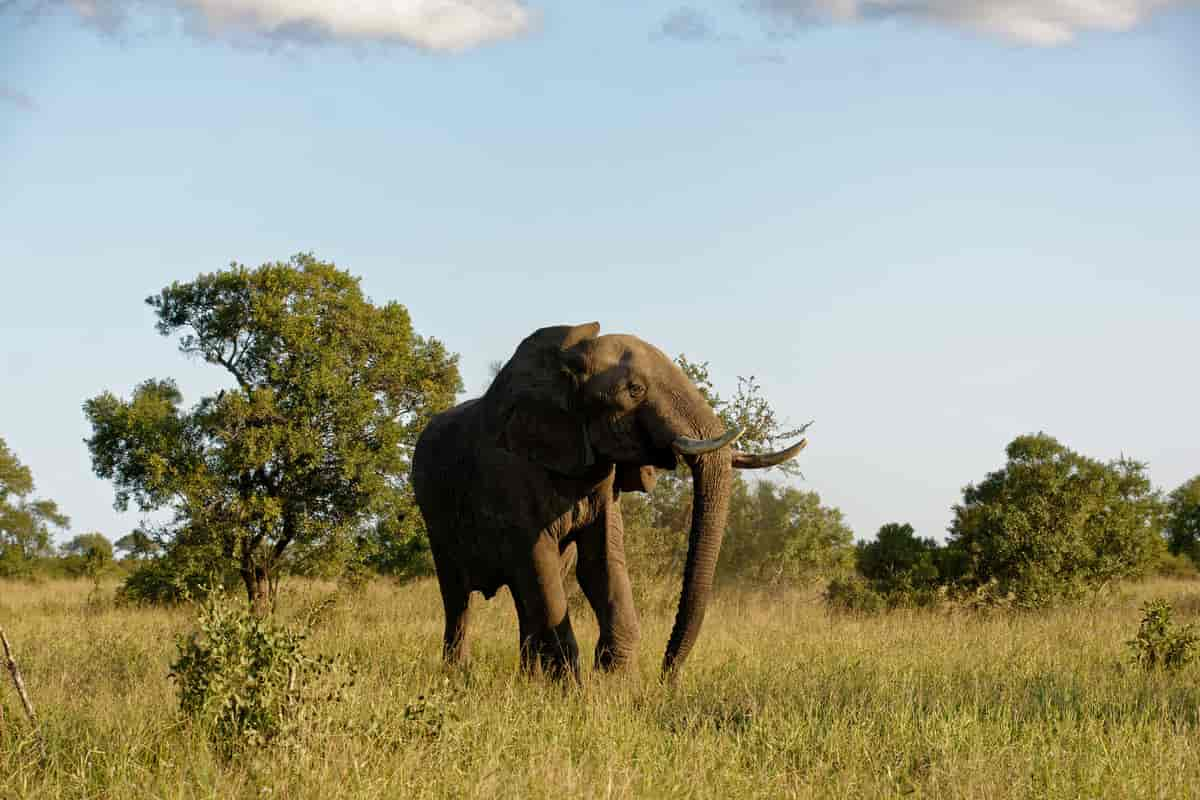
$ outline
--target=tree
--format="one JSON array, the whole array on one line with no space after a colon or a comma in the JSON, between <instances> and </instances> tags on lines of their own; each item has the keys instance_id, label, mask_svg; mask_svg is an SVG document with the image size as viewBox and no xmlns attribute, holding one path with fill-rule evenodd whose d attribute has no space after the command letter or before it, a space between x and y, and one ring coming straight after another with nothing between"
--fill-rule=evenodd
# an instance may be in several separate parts
<instances>
[{"instance_id":1,"label":"tree","mask_svg":"<svg viewBox=\"0 0 1200 800\"><path fill-rule=\"evenodd\" d=\"M786 429L767 399L761 395L761 387L754 376L738 376L736 392L731 400L725 400L716 392L710 379L708 362L692 362L682 353L675 361L698 388L721 418L726 428L741 427L743 433L737 444L738 449L749 454L777 450L783 445L789 445L807 430L808 425ZM794 476L801 474L796 461L786 461L772 468L786 475Z\"/></svg>"},{"instance_id":2,"label":"tree","mask_svg":"<svg viewBox=\"0 0 1200 800\"><path fill-rule=\"evenodd\" d=\"M853 564L853 533L843 520L841 510L821 505L819 494L760 480L751 486L742 479L734 488L726 546L721 553L721 568L726 575L736 574L769 584L804 582L819 577L829 577L848 572Z\"/></svg>"},{"instance_id":3,"label":"tree","mask_svg":"<svg viewBox=\"0 0 1200 800\"><path fill-rule=\"evenodd\" d=\"M146 300L158 316L157 331L164 336L179 334L180 352L224 369L233 385L186 408L172 380L147 380L126 401L107 392L84 403L93 434L87 441L95 473L114 482L118 510L135 503L141 510L171 509L174 520L158 535L166 545L216 553L235 562L251 602L260 614L270 608L279 566L290 545L334 559L350 552L358 531L411 510L406 503L408 460L417 435L431 415L449 406L461 386L456 359L437 340L416 335L405 307L393 302L377 307L363 296L358 279L307 253L283 262L268 263L252 270L235 263L228 269L169 286Z\"/></svg>"},{"instance_id":4,"label":"tree","mask_svg":"<svg viewBox=\"0 0 1200 800\"><path fill-rule=\"evenodd\" d=\"M87 575L96 580L104 569L113 562L113 546L106 537L96 531L78 535L62 547L64 566L68 573L77 576Z\"/></svg>"},{"instance_id":5,"label":"tree","mask_svg":"<svg viewBox=\"0 0 1200 800\"><path fill-rule=\"evenodd\" d=\"M1166 507L1167 519L1166 528L1169 546L1171 553L1186 555L1200 565L1200 475L1197 475L1177 488L1168 495Z\"/></svg>"},{"instance_id":6,"label":"tree","mask_svg":"<svg viewBox=\"0 0 1200 800\"><path fill-rule=\"evenodd\" d=\"M111 562L113 555L113 546L105 536L97 532L92 532L76 536L62 548L64 553L81 557L87 560L92 560L102 563Z\"/></svg>"},{"instance_id":7,"label":"tree","mask_svg":"<svg viewBox=\"0 0 1200 800\"><path fill-rule=\"evenodd\" d=\"M857 558L858 571L870 581L871 588L894 605L912 601L920 602L922 595L936 588L940 576L938 566L939 546L933 539L917 537L911 524L889 523L880 527L874 541L861 543L858 547Z\"/></svg>"},{"instance_id":8,"label":"tree","mask_svg":"<svg viewBox=\"0 0 1200 800\"><path fill-rule=\"evenodd\" d=\"M161 551L161 547L143 528L137 528L114 542L114 548L118 551L125 553L127 557L140 560L155 556Z\"/></svg>"},{"instance_id":9,"label":"tree","mask_svg":"<svg viewBox=\"0 0 1200 800\"><path fill-rule=\"evenodd\" d=\"M747 482L740 473L735 473L731 490L729 519L718 567L718 575L747 577L765 583L801 580L848 571L853 557L852 535L838 509L821 506L819 495L765 481ZM691 514L692 495L689 470L662 471L654 489L649 495L623 494L622 512L631 535L627 538L630 547L655 560L654 573L677 568L683 563ZM806 427L785 429L754 377L740 377L733 400L723 400L712 384L707 363L694 362L681 355L675 360L720 416L726 427L740 426L744 431L736 447L745 452L776 450L802 434ZM787 462L775 468L788 475L800 474L796 462Z\"/></svg>"},{"instance_id":10,"label":"tree","mask_svg":"<svg viewBox=\"0 0 1200 800\"><path fill-rule=\"evenodd\" d=\"M31 470L21 462L0 437L0 576L28 573L30 559L51 553L51 528L65 529L69 524L69 518L60 512L53 501L32 497L35 487Z\"/></svg>"},{"instance_id":11,"label":"tree","mask_svg":"<svg viewBox=\"0 0 1200 800\"><path fill-rule=\"evenodd\" d=\"M1144 464L1122 457L1106 464L1077 454L1044 433L1017 437L1007 446L1007 465L964 489L962 503L955 506L949 538L965 559L965 583L979 585L994 581L1000 593L1013 593L1021 605L1038 606L1111 580L1138 575L1156 559L1163 546L1161 531L1161 498L1151 487Z\"/></svg>"}]
</instances>

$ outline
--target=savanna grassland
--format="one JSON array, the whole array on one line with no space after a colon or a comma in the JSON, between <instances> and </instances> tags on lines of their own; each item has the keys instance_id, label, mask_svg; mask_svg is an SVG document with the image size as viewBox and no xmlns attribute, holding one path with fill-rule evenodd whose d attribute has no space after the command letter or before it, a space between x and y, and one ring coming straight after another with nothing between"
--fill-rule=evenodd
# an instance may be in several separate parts
<instances>
[{"instance_id":1,"label":"savanna grassland","mask_svg":"<svg viewBox=\"0 0 1200 800\"><path fill-rule=\"evenodd\" d=\"M506 595L476 603L472 627L473 663L466 673L445 671L438 659L442 611L435 581L399 586L380 579L338 598L319 615L307 644L311 651L339 657L357 673L341 700L315 713L299 739L225 760L178 712L176 689L167 672L176 652L174 636L192 628L194 610L129 608L113 605L111 586L97 596L88 582L0 583L0 622L13 644L41 720L47 756L40 760L10 683L0 689L6 719L0 726L0 797L6 798L721 797L1193 797L1200 783L1200 669L1194 664L1176 673L1147 673L1129 663L1125 643L1137 631L1141 600L1170 598L1184 622L1200 612L1200 584L1162 579L1130 587L1102 604L1039 613L912 611L865 617L829 615L815 592L721 592L710 608L702 636L678 687L664 687L656 677L678 590L672 580L641 592L644 634L639 681L614 679L586 671L582 688L568 689L517 673L516 619ZM337 589L331 584L292 582L284 585L279 617L298 620ZM573 616L582 647L590 648L597 634L589 615L578 607Z\"/></svg>"}]
</instances>

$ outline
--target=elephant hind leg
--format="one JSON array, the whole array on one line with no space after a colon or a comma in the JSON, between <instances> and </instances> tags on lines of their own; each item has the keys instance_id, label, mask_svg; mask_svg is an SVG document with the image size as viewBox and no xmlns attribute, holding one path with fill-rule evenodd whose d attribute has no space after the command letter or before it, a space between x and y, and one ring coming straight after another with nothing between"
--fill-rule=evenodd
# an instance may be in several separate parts
<instances>
[{"instance_id":1,"label":"elephant hind leg","mask_svg":"<svg viewBox=\"0 0 1200 800\"><path fill-rule=\"evenodd\" d=\"M467 628L469 620L469 611L470 589L465 577L451 565L440 563L435 554L435 562L445 614L445 624L443 642L443 659L450 664L463 664L469 657L469 644L467 638Z\"/></svg>"}]
</instances>

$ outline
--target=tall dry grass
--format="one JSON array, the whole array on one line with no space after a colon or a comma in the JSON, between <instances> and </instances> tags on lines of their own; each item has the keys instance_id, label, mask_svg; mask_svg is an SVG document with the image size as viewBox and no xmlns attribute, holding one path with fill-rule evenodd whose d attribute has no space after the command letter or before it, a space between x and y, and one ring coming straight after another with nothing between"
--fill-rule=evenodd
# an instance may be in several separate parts
<instances>
[{"instance_id":1,"label":"tall dry grass","mask_svg":"<svg viewBox=\"0 0 1200 800\"><path fill-rule=\"evenodd\" d=\"M340 657L358 671L355 685L310 728L299 746L265 749L228 762L179 716L168 666L175 656L174 635L191 628L191 610L118 608L84 582L0 583L0 622L12 640L41 719L49 757L38 760L14 693L6 683L0 693L6 716L0 731L0 798L225 798L628 797L1194 797L1200 790L1200 667L1171 674L1145 674L1128 664L1125 642L1136 631L1142 599L1167 597L1186 621L1200 612L1200 584L1160 580L1136 586L1103 604L1032 615L905 612L867 618L829 616L814 592L724 592L717 598L681 683L672 690L656 679L673 612L675 582L662 582L641 590L644 636L638 681L589 674L575 691L518 675L515 616L505 595L476 605L472 628L473 662L466 672L447 672L438 661L442 610L434 581L401 587L377 580L357 594L343 596L320 619L309 642L312 650ZM294 582L285 586L280 616L293 620L336 589L332 585ZM597 631L580 608L572 614L583 647L590 648Z\"/></svg>"}]
</instances>

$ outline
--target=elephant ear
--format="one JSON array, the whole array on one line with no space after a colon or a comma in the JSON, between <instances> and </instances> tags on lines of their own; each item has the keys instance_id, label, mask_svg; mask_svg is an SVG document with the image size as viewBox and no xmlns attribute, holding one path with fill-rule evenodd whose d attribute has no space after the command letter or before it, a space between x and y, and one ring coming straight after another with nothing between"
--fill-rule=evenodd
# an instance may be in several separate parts
<instances>
[{"instance_id":1,"label":"elephant ear","mask_svg":"<svg viewBox=\"0 0 1200 800\"><path fill-rule=\"evenodd\" d=\"M555 407L526 402L515 406L509 415L501 436L501 446L556 473L567 476L580 475L595 463L595 458L582 423L575 415Z\"/></svg>"},{"instance_id":2,"label":"elephant ear","mask_svg":"<svg viewBox=\"0 0 1200 800\"><path fill-rule=\"evenodd\" d=\"M599 324L594 322L573 326L556 326L539 329L524 340L507 364L501 369L488 393L488 399L497 413L496 423L500 446L562 475L580 475L595 463L582 415L576 410L576 395L581 374L586 368L586 360L578 350L599 333Z\"/></svg>"},{"instance_id":3,"label":"elephant ear","mask_svg":"<svg viewBox=\"0 0 1200 800\"><path fill-rule=\"evenodd\" d=\"M648 493L652 491L657 481L655 467L632 464L617 464L614 486L620 491L629 492L637 491Z\"/></svg>"}]
</instances>

